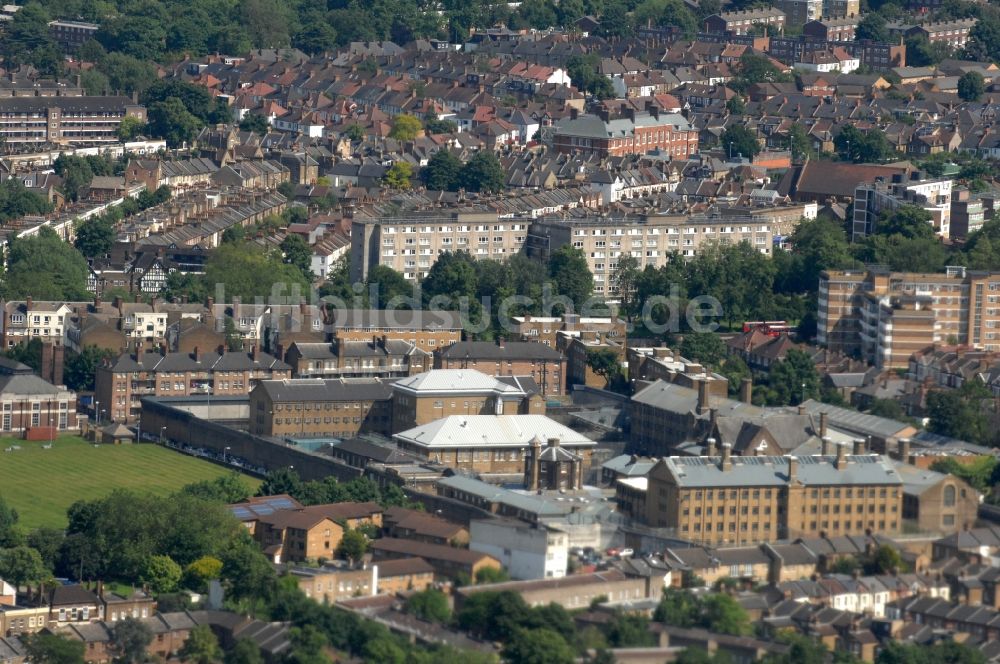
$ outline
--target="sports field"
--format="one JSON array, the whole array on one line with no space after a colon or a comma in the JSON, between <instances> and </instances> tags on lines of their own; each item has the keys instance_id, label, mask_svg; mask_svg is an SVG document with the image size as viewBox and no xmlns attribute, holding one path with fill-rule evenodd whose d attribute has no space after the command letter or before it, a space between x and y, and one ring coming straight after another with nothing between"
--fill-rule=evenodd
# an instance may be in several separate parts
<instances>
[{"instance_id":1,"label":"sports field","mask_svg":"<svg viewBox=\"0 0 1000 664\"><path fill-rule=\"evenodd\" d=\"M75 500L100 498L115 489L123 488L163 495L168 494L189 483L217 477L230 471L218 465L152 444L130 445L93 445L77 437L65 436L56 439L51 449L43 449L47 442L0 439L0 495L19 512L21 525L27 529L42 526L64 527L66 523L66 510ZM260 481L245 476L246 483L255 488ZM2 451L14 445L22 448L9 452Z\"/></svg>"}]
</instances>

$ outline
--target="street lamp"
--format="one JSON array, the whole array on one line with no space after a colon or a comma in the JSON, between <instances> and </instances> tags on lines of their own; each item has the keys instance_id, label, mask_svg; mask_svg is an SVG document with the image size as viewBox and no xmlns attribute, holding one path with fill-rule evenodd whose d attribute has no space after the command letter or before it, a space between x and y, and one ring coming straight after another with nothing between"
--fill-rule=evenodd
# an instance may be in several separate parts
<instances>
[{"instance_id":1,"label":"street lamp","mask_svg":"<svg viewBox=\"0 0 1000 664\"><path fill-rule=\"evenodd\" d=\"M160 441L161 445L165 443L165 432L167 428L166 426L161 426L160 431Z\"/></svg>"},{"instance_id":2,"label":"street lamp","mask_svg":"<svg viewBox=\"0 0 1000 664\"><path fill-rule=\"evenodd\" d=\"M732 153L733 141L730 141L729 144L729 160L732 161Z\"/></svg>"},{"instance_id":3,"label":"street lamp","mask_svg":"<svg viewBox=\"0 0 1000 664\"><path fill-rule=\"evenodd\" d=\"M223 461L225 465L226 464L228 463L228 458L227 460L228 455L227 453L231 450L231 446L226 446L224 449Z\"/></svg>"}]
</instances>

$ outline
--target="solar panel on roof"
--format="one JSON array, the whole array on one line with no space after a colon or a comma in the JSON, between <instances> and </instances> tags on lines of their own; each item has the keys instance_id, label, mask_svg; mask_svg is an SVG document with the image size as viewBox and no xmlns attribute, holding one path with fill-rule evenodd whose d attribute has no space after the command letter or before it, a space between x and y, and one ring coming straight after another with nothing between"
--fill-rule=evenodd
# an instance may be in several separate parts
<instances>
[{"instance_id":1,"label":"solar panel on roof","mask_svg":"<svg viewBox=\"0 0 1000 664\"><path fill-rule=\"evenodd\" d=\"M271 514L275 512L275 509L269 505L260 505L254 507L254 512L262 516Z\"/></svg>"},{"instance_id":2,"label":"solar panel on roof","mask_svg":"<svg viewBox=\"0 0 1000 664\"><path fill-rule=\"evenodd\" d=\"M291 509L295 507L294 503L290 499L286 498L278 498L280 499L269 500L268 503L272 506L279 509Z\"/></svg>"},{"instance_id":3,"label":"solar panel on roof","mask_svg":"<svg viewBox=\"0 0 1000 664\"><path fill-rule=\"evenodd\" d=\"M248 519L253 516L251 512L245 508L240 507L238 508L234 508L231 510L233 515L240 519Z\"/></svg>"}]
</instances>

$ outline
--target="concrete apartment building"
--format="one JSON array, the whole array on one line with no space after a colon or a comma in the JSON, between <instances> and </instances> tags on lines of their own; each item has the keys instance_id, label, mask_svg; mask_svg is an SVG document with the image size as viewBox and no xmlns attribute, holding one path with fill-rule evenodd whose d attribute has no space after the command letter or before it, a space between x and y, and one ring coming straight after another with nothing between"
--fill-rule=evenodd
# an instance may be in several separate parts
<instances>
[{"instance_id":1,"label":"concrete apartment building","mask_svg":"<svg viewBox=\"0 0 1000 664\"><path fill-rule=\"evenodd\" d=\"M502 260L519 253L527 235L528 219L502 218L494 211L449 212L445 209L426 213L415 212L408 218L354 218L351 227L351 277L354 282L364 281L371 269L378 265L385 265L403 274L408 280L417 281L425 277L439 254L446 251L467 251L474 257Z\"/></svg>"},{"instance_id":2,"label":"concrete apartment building","mask_svg":"<svg viewBox=\"0 0 1000 664\"><path fill-rule=\"evenodd\" d=\"M852 240L857 241L874 233L881 214L893 211L905 205L917 206L931 214L931 221L937 234L947 240L950 236L951 196L953 181L949 179L924 179L919 171L913 171L908 181L903 175L893 175L890 182L880 178L859 185L855 188L852 227Z\"/></svg>"},{"instance_id":3,"label":"concrete apartment building","mask_svg":"<svg viewBox=\"0 0 1000 664\"><path fill-rule=\"evenodd\" d=\"M73 52L96 34L100 26L96 24L78 21L64 20L55 20L48 23L50 37L58 43L64 50Z\"/></svg>"},{"instance_id":4,"label":"concrete apartment building","mask_svg":"<svg viewBox=\"0 0 1000 664\"><path fill-rule=\"evenodd\" d=\"M432 367L433 359L431 353L416 347L412 342L381 336L365 341L342 341L336 337L332 343L320 342L293 342L285 353L284 359L292 368L294 376L302 378L358 378L363 377L396 378L408 376L426 371Z\"/></svg>"},{"instance_id":5,"label":"concrete apartment building","mask_svg":"<svg viewBox=\"0 0 1000 664\"><path fill-rule=\"evenodd\" d=\"M596 295L615 299L617 292L611 279L621 255L630 255L638 260L640 269L647 266L660 267L665 264L670 255L675 252L685 257L692 257L707 244L717 242L737 243L746 241L763 253L771 255L774 235L772 222L760 219L738 218L704 218L684 216L660 216L608 218L595 216L591 217L548 219L535 219L529 227L526 248L527 256L543 262L547 261L550 255L564 245L569 244L583 251L594 278L594 291Z\"/></svg>"},{"instance_id":6,"label":"concrete apartment building","mask_svg":"<svg viewBox=\"0 0 1000 664\"><path fill-rule=\"evenodd\" d=\"M793 25L803 25L807 22L817 20L823 17L824 0L775 0L774 6L786 14L786 24Z\"/></svg>"},{"instance_id":7,"label":"concrete apartment building","mask_svg":"<svg viewBox=\"0 0 1000 664\"><path fill-rule=\"evenodd\" d=\"M903 22L891 23L887 26L891 35L901 37L924 36L929 42L944 44L953 49L960 49L965 46L971 31L978 21L976 17L950 20L925 22L917 24Z\"/></svg>"},{"instance_id":8,"label":"concrete apartment building","mask_svg":"<svg viewBox=\"0 0 1000 664\"><path fill-rule=\"evenodd\" d=\"M340 600L361 596L389 595L410 591L420 592L434 583L434 568L421 558L403 558L396 560L387 560L362 568L354 568L326 565L319 567L294 567L289 570L289 575L297 579L300 590L308 597L319 603L331 605Z\"/></svg>"},{"instance_id":9,"label":"concrete apartment building","mask_svg":"<svg viewBox=\"0 0 1000 664\"><path fill-rule=\"evenodd\" d=\"M493 377L474 369L436 369L394 382L392 386L392 430L396 432L431 423L442 418L455 415L490 415L545 414L546 404L534 381L529 378L514 376Z\"/></svg>"},{"instance_id":10,"label":"concrete apartment building","mask_svg":"<svg viewBox=\"0 0 1000 664\"><path fill-rule=\"evenodd\" d=\"M197 349L191 354L157 351L140 351L130 354L124 354L97 368L95 383L95 410L105 412L107 418L115 422L128 423L136 421L141 411L140 399L146 396L182 396L203 394L233 396L249 394L261 380L290 378L291 370L289 366L270 355L254 349L250 352L228 352L221 346L216 352L202 352Z\"/></svg>"},{"instance_id":11,"label":"concrete apartment building","mask_svg":"<svg viewBox=\"0 0 1000 664\"><path fill-rule=\"evenodd\" d=\"M437 462L463 472L524 477L526 464L533 442L558 441L559 446L581 457L585 471L589 466L591 453L595 445L592 440L543 415L520 414L516 415L456 415L446 417L397 433L393 437L399 448L429 461Z\"/></svg>"},{"instance_id":12,"label":"concrete apartment building","mask_svg":"<svg viewBox=\"0 0 1000 664\"><path fill-rule=\"evenodd\" d=\"M823 41L834 42L843 42L854 41L855 33L859 20L855 12L854 14L846 14L836 18L827 15L817 20L811 20L805 23L802 30L803 34Z\"/></svg>"},{"instance_id":13,"label":"concrete apartment building","mask_svg":"<svg viewBox=\"0 0 1000 664\"><path fill-rule=\"evenodd\" d=\"M951 239L965 240L973 233L981 229L986 219L986 207L982 198L978 196L973 196L967 188L957 187L952 190L950 217L950 234Z\"/></svg>"},{"instance_id":14,"label":"concrete apartment building","mask_svg":"<svg viewBox=\"0 0 1000 664\"><path fill-rule=\"evenodd\" d=\"M118 142L117 132L123 118L132 117L144 122L146 118L145 108L126 97L81 96L77 97L41 97L16 97L5 99L0 114L0 137L9 145L28 143L52 143L60 145L81 145Z\"/></svg>"},{"instance_id":15,"label":"concrete apartment building","mask_svg":"<svg viewBox=\"0 0 1000 664\"><path fill-rule=\"evenodd\" d=\"M334 308L330 313L330 325L334 338L344 341L370 341L374 336L407 341L421 349L432 350L437 347L442 347L461 340L463 327L459 312L435 310L347 309Z\"/></svg>"},{"instance_id":16,"label":"concrete apartment building","mask_svg":"<svg viewBox=\"0 0 1000 664\"><path fill-rule=\"evenodd\" d=\"M436 350L434 354L434 365L436 369L472 369L497 377L508 376L526 377L533 380L542 397L563 396L565 388L565 361L561 353L552 348L533 342L508 342L501 338L495 342L485 341L478 342L470 341L459 342Z\"/></svg>"},{"instance_id":17,"label":"concrete apartment building","mask_svg":"<svg viewBox=\"0 0 1000 664\"><path fill-rule=\"evenodd\" d=\"M781 33L786 23L786 15L782 10L770 7L760 7L751 9L725 12L707 17L704 21L704 28L706 33L721 34L746 35L755 26L763 26L768 28L774 33Z\"/></svg>"},{"instance_id":18,"label":"concrete apartment building","mask_svg":"<svg viewBox=\"0 0 1000 664\"><path fill-rule=\"evenodd\" d=\"M566 576L568 563L569 536L557 528L543 524L529 524L515 519L475 519L470 522L470 537L469 548L489 555L500 561L513 579L527 580L531 579L560 578Z\"/></svg>"},{"instance_id":19,"label":"concrete apartment building","mask_svg":"<svg viewBox=\"0 0 1000 664\"><path fill-rule=\"evenodd\" d=\"M1000 273L977 272L953 266L941 274L898 273L881 270L826 271L821 274L818 298L818 343L830 349L861 357L883 368L906 368L911 354L937 344L958 344L986 350L1000 350Z\"/></svg>"},{"instance_id":20,"label":"concrete apartment building","mask_svg":"<svg viewBox=\"0 0 1000 664\"><path fill-rule=\"evenodd\" d=\"M654 107L646 112L637 112L627 108L623 117L612 118L607 114L583 114L564 120L557 126L553 139L553 147L556 153L594 155L601 157L616 157L658 150L669 154L675 159L684 159L698 151L698 131L681 114L660 114Z\"/></svg>"},{"instance_id":21,"label":"concrete apartment building","mask_svg":"<svg viewBox=\"0 0 1000 664\"><path fill-rule=\"evenodd\" d=\"M624 319L601 317L582 317L578 314L566 314L556 317L543 317L527 315L511 318L516 325L516 332L522 341L532 341L559 350L558 339L560 332L575 333L585 331L603 332L613 337L621 337L625 335L626 323Z\"/></svg>"},{"instance_id":22,"label":"concrete apartment building","mask_svg":"<svg viewBox=\"0 0 1000 664\"><path fill-rule=\"evenodd\" d=\"M892 535L901 529L903 482L892 461L881 455L848 455L846 445L839 445L836 456L732 456L729 445L724 445L720 457L669 457L658 462L648 474L646 523L651 526L671 529L679 537L705 545L732 543L739 544L818 536L822 533L837 535L862 535L871 531Z\"/></svg>"},{"instance_id":23,"label":"concrete apartment building","mask_svg":"<svg viewBox=\"0 0 1000 664\"><path fill-rule=\"evenodd\" d=\"M281 438L350 438L362 433L379 433L388 436L391 432L391 384L380 379L338 379L287 378L276 380L262 380L250 393L250 434Z\"/></svg>"}]
</instances>

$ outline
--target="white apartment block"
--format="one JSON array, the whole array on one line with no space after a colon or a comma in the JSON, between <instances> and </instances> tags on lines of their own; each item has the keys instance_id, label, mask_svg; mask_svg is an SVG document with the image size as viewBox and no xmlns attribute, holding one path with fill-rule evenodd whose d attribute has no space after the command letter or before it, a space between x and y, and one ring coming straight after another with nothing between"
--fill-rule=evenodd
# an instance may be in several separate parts
<instances>
[{"instance_id":1,"label":"white apartment block","mask_svg":"<svg viewBox=\"0 0 1000 664\"><path fill-rule=\"evenodd\" d=\"M513 519L482 519L470 521L470 549L490 555L500 561L513 579L525 580L566 577L568 564L569 534L552 527L540 524L535 525Z\"/></svg>"}]
</instances>

